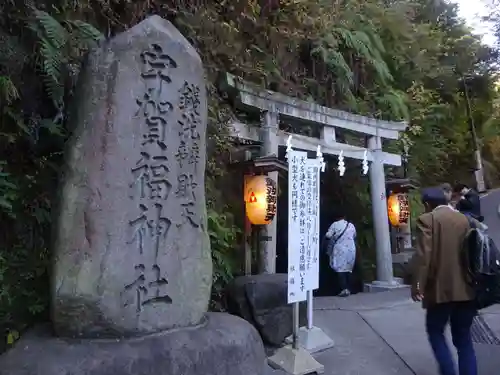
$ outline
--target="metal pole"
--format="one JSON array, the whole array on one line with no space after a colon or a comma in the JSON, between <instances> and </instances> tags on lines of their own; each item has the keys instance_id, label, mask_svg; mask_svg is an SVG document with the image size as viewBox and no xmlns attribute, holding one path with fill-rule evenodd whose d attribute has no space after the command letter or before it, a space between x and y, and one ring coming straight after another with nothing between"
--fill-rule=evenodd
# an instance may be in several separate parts
<instances>
[{"instance_id":1,"label":"metal pole","mask_svg":"<svg viewBox=\"0 0 500 375\"><path fill-rule=\"evenodd\" d=\"M311 330L313 327L313 292L311 291L307 291L307 329Z\"/></svg>"},{"instance_id":2,"label":"metal pole","mask_svg":"<svg viewBox=\"0 0 500 375\"><path fill-rule=\"evenodd\" d=\"M293 308L293 349L299 349L299 340L298 336L299 330L299 312L300 314L299 306L299 302L295 302Z\"/></svg>"},{"instance_id":3,"label":"metal pole","mask_svg":"<svg viewBox=\"0 0 500 375\"><path fill-rule=\"evenodd\" d=\"M478 141L475 127L471 111L471 107L470 100L468 92L468 87L465 80L465 76L462 76L463 85L466 102L466 109L470 130L472 136L472 140L474 152L475 166L475 173L476 185L477 189L480 193L485 191L484 172L482 162L481 154Z\"/></svg>"}]
</instances>

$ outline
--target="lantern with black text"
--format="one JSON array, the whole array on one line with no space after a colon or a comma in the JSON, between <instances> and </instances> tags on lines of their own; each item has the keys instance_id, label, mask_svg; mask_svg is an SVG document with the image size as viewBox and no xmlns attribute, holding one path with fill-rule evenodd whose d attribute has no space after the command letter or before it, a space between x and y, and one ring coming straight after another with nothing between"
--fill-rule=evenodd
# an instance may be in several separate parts
<instances>
[{"instance_id":1,"label":"lantern with black text","mask_svg":"<svg viewBox=\"0 0 500 375\"><path fill-rule=\"evenodd\" d=\"M391 194L387 200L388 208L388 215L390 223L394 226L397 227L408 223L410 213L409 206L409 202L407 194L398 193L396 194Z\"/></svg>"},{"instance_id":2,"label":"lantern with black text","mask_svg":"<svg viewBox=\"0 0 500 375\"><path fill-rule=\"evenodd\" d=\"M252 224L259 225L267 225L273 220L277 210L277 190L276 183L272 178L265 176L252 176L254 177L249 177L245 186L245 205L247 217Z\"/></svg>"}]
</instances>

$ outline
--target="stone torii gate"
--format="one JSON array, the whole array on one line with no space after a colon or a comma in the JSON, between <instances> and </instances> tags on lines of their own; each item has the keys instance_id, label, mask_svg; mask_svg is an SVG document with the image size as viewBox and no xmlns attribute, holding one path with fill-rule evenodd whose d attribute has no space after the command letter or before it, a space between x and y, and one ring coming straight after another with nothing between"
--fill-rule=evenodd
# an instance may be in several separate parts
<instances>
[{"instance_id":1,"label":"stone torii gate","mask_svg":"<svg viewBox=\"0 0 500 375\"><path fill-rule=\"evenodd\" d=\"M400 133L406 130L408 123L383 121L329 108L258 87L230 74L226 73L219 83L219 88L229 96L236 108L245 112L260 114L261 122L260 127L237 122L233 123L232 135L241 140L256 142L261 144L261 156L278 155L278 148L286 145L288 137L293 135L293 148L308 151L316 151L319 144L323 154L338 155L342 152L343 157L364 160L365 154L370 164L369 173L376 247L377 271L377 279L373 286L377 287L395 287L398 283L394 280L387 207L384 165L401 166L401 156L382 151L382 139L398 140ZM260 255L264 258L259 271L265 273L274 273L276 262L276 243L277 225L275 220L264 228L267 239ZM336 141L336 128L347 129L368 137L368 149ZM292 124L314 125L320 128L320 138L311 137L283 131L279 129L279 120ZM268 175L277 182L278 172L272 172Z\"/></svg>"}]
</instances>

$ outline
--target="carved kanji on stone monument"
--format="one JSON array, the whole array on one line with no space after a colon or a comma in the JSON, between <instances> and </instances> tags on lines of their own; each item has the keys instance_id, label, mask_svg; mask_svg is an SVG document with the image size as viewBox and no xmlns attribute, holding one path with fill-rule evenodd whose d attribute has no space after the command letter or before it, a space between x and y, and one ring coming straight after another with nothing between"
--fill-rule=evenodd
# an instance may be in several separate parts
<instances>
[{"instance_id":1,"label":"carved kanji on stone monument","mask_svg":"<svg viewBox=\"0 0 500 375\"><path fill-rule=\"evenodd\" d=\"M198 324L207 310L211 284L211 258L206 226L204 187L207 109L204 75L200 58L194 49L170 23L158 17L151 17L128 31L113 38L106 45L91 52L81 80L78 109L73 119L76 129L72 140L61 199L61 218L57 230L53 294L54 325L58 334L83 337L133 335Z\"/></svg>"}]
</instances>

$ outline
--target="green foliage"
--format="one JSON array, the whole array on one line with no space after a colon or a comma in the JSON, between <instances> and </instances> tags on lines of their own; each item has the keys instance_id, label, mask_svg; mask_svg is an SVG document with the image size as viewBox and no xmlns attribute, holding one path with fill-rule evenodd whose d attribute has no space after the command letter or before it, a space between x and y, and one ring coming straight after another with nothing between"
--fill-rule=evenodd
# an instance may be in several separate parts
<instances>
[{"instance_id":1,"label":"green foliage","mask_svg":"<svg viewBox=\"0 0 500 375\"><path fill-rule=\"evenodd\" d=\"M350 211L348 218L356 223L356 230L357 232L356 241L358 256L358 261L361 261L361 265L363 272L363 279L367 282L369 282L376 279L376 261L374 249L375 243L373 232L371 210L371 198L366 185L365 188L356 191L356 200L358 203L359 207L364 207L364 210L356 210L357 212L353 215L354 212Z\"/></svg>"},{"instance_id":2,"label":"green foliage","mask_svg":"<svg viewBox=\"0 0 500 375\"><path fill-rule=\"evenodd\" d=\"M17 197L16 193L17 191L17 187L9 181L10 174L3 171L6 161L0 161L0 209L7 215L13 218L15 214L14 215L13 209L13 205Z\"/></svg>"},{"instance_id":3,"label":"green foliage","mask_svg":"<svg viewBox=\"0 0 500 375\"><path fill-rule=\"evenodd\" d=\"M319 55L329 71L335 78L335 84L338 94L342 95L349 103L352 109L357 109L356 90L361 89L355 82L356 75L353 71L354 67L347 62L357 60L365 68L373 72L373 78L385 88L393 81L393 77L386 62L382 57L386 52L384 44L380 38L375 26L368 17L354 11L349 14L348 22L340 25L334 24L330 27L324 29L323 34L317 41L315 47L311 52L313 56ZM405 106L399 95L391 95L391 91L375 99L387 104L396 106L394 111L407 114Z\"/></svg>"},{"instance_id":4,"label":"green foliage","mask_svg":"<svg viewBox=\"0 0 500 375\"><path fill-rule=\"evenodd\" d=\"M237 241L241 233L235 223L233 212L238 213L226 205L230 200L226 180L232 176L227 176L227 166L223 156L229 151L231 144L229 137L228 124L230 117L230 109L228 105L224 105L214 85L209 84L207 89L209 94L207 141L208 156L207 160L205 185L207 194L208 220L208 229L211 245L213 265L213 272L211 309L217 311L224 310L224 304L223 293L226 286L240 271L242 263L238 256L240 250Z\"/></svg>"},{"instance_id":5,"label":"green foliage","mask_svg":"<svg viewBox=\"0 0 500 375\"><path fill-rule=\"evenodd\" d=\"M51 8L52 13L38 9L33 2L22 2L8 1L0 4L0 215L2 226L0 238L0 328L5 335L0 344L0 350L14 343L24 329L38 320L46 320L48 316L48 269L50 254L51 213L53 200L56 195L58 175L65 138L65 102L70 99L83 54L101 36L93 26L81 21L72 19L65 13Z\"/></svg>"},{"instance_id":6,"label":"green foliage","mask_svg":"<svg viewBox=\"0 0 500 375\"><path fill-rule=\"evenodd\" d=\"M224 208L225 214L221 214L210 207L208 211L208 232L210 239L213 264L213 279L211 308L214 310L221 310L224 308L223 299L223 292L227 283L231 281L238 269L238 264L239 260L237 256L239 251L236 240L240 232L234 224L228 208Z\"/></svg>"},{"instance_id":7,"label":"green foliage","mask_svg":"<svg viewBox=\"0 0 500 375\"><path fill-rule=\"evenodd\" d=\"M40 65L42 69L46 91L56 108L63 108L65 97L64 96L68 78L74 80L78 77L80 61L83 52L87 50L95 44L95 42L103 38L102 34L90 24L77 20L73 21L64 19L61 22L45 11L39 10L35 8L31 8L32 15L26 26L34 32L38 40L38 46L40 57Z\"/></svg>"},{"instance_id":8,"label":"green foliage","mask_svg":"<svg viewBox=\"0 0 500 375\"><path fill-rule=\"evenodd\" d=\"M8 76L0 76L0 97L1 103L5 105L10 104L19 97L19 94L16 87Z\"/></svg>"},{"instance_id":9,"label":"green foliage","mask_svg":"<svg viewBox=\"0 0 500 375\"><path fill-rule=\"evenodd\" d=\"M412 191L408 194L409 196L410 207L412 208L410 222L412 230L412 233L415 233L416 229L416 221L419 216L424 213L425 209L422 203L420 193L417 191Z\"/></svg>"}]
</instances>

